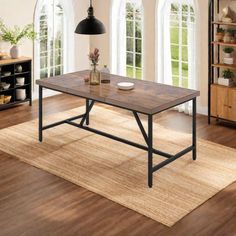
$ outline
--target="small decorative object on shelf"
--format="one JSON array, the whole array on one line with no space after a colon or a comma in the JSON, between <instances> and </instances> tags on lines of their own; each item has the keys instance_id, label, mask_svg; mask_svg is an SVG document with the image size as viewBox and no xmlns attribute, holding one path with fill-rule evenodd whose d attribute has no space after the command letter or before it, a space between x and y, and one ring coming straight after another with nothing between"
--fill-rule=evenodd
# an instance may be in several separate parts
<instances>
[{"instance_id":1,"label":"small decorative object on shelf","mask_svg":"<svg viewBox=\"0 0 236 236\"><path fill-rule=\"evenodd\" d=\"M26 99L26 90L24 89L16 89L16 100L18 100L22 101Z\"/></svg>"},{"instance_id":2,"label":"small decorative object on shelf","mask_svg":"<svg viewBox=\"0 0 236 236\"><path fill-rule=\"evenodd\" d=\"M232 31L228 29L225 33L223 41L225 42L223 43L231 43L231 39L233 38Z\"/></svg>"},{"instance_id":3,"label":"small decorative object on shelf","mask_svg":"<svg viewBox=\"0 0 236 236\"><path fill-rule=\"evenodd\" d=\"M225 30L223 28L219 28L217 29L216 38L217 43L218 42L222 42L224 38Z\"/></svg>"},{"instance_id":4,"label":"small decorative object on shelf","mask_svg":"<svg viewBox=\"0 0 236 236\"><path fill-rule=\"evenodd\" d=\"M101 83L110 83L110 71L107 66L108 65L104 65L104 66L101 70Z\"/></svg>"},{"instance_id":5,"label":"small decorative object on shelf","mask_svg":"<svg viewBox=\"0 0 236 236\"><path fill-rule=\"evenodd\" d=\"M234 83L234 79L235 77L233 72L228 69L229 70L224 70L222 74L223 77L218 78L218 84L221 85L231 87L235 85Z\"/></svg>"},{"instance_id":6,"label":"small decorative object on shelf","mask_svg":"<svg viewBox=\"0 0 236 236\"><path fill-rule=\"evenodd\" d=\"M226 47L223 49L225 56L223 59L224 63L227 64L232 65L234 63L234 59L232 53L233 55L234 49L231 47Z\"/></svg>"},{"instance_id":7,"label":"small decorative object on shelf","mask_svg":"<svg viewBox=\"0 0 236 236\"><path fill-rule=\"evenodd\" d=\"M32 40L34 40L36 36L36 33L34 32L34 28L33 24L30 24L26 25L22 30L20 27L16 26L15 25L14 29L11 29L5 25L1 19L0 20L0 37L2 41L9 42L12 46L10 53L12 59L16 59L19 58L20 54L19 49L19 45L20 41L26 38Z\"/></svg>"},{"instance_id":8,"label":"small decorative object on shelf","mask_svg":"<svg viewBox=\"0 0 236 236\"><path fill-rule=\"evenodd\" d=\"M232 8L228 6L222 9L222 22L227 23L231 23L236 21L236 13L231 9Z\"/></svg>"},{"instance_id":9,"label":"small decorative object on shelf","mask_svg":"<svg viewBox=\"0 0 236 236\"><path fill-rule=\"evenodd\" d=\"M90 73L90 85L100 85L101 79L101 74L99 70L97 70L98 63L100 54L99 53L99 49L95 48L94 52L92 52L89 54L89 58L92 63L92 65L91 63L92 69Z\"/></svg>"},{"instance_id":10,"label":"small decorative object on shelf","mask_svg":"<svg viewBox=\"0 0 236 236\"><path fill-rule=\"evenodd\" d=\"M23 69L21 65L17 65L16 68L16 73L22 73L22 72Z\"/></svg>"},{"instance_id":11,"label":"small decorative object on shelf","mask_svg":"<svg viewBox=\"0 0 236 236\"><path fill-rule=\"evenodd\" d=\"M17 77L16 80L17 83L16 84L17 86L21 86L25 84L25 78L23 77Z\"/></svg>"}]
</instances>

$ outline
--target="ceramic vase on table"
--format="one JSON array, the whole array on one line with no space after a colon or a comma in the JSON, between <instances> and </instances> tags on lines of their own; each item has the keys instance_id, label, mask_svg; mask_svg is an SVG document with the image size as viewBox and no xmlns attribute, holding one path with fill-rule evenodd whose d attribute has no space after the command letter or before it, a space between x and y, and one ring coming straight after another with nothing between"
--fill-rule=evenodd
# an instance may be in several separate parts
<instances>
[{"instance_id":1,"label":"ceramic vase on table","mask_svg":"<svg viewBox=\"0 0 236 236\"><path fill-rule=\"evenodd\" d=\"M20 48L16 45L12 46L12 48L10 50L10 54L12 59L18 59L20 55L18 54L20 54L19 49Z\"/></svg>"},{"instance_id":2,"label":"ceramic vase on table","mask_svg":"<svg viewBox=\"0 0 236 236\"><path fill-rule=\"evenodd\" d=\"M101 75L100 71L97 70L97 64L92 64L92 69L90 73L90 85L100 85L101 81Z\"/></svg>"}]
</instances>

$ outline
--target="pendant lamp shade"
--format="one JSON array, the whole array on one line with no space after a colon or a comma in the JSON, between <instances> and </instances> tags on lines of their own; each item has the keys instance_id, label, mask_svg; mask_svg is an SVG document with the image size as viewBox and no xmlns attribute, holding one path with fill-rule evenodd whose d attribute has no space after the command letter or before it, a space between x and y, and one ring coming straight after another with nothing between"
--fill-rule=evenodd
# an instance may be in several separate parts
<instances>
[{"instance_id":1,"label":"pendant lamp shade","mask_svg":"<svg viewBox=\"0 0 236 236\"><path fill-rule=\"evenodd\" d=\"M94 14L94 10L92 6L92 1L90 0L90 6L88 10L88 14L87 18L81 21L76 28L75 32L76 34L93 35L103 34L106 33L105 27L104 26L102 22L95 18Z\"/></svg>"}]
</instances>

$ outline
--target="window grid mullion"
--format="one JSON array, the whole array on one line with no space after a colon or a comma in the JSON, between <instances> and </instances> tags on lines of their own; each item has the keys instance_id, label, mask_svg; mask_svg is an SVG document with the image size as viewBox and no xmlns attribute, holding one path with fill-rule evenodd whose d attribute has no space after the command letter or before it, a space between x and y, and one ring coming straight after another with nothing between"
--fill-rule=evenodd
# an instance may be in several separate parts
<instances>
[{"instance_id":1,"label":"window grid mullion","mask_svg":"<svg viewBox=\"0 0 236 236\"><path fill-rule=\"evenodd\" d=\"M136 63L136 58L135 53L136 49L135 38L136 35L135 32L136 34L135 30L136 24L136 20L135 7L133 3L133 17L134 15L133 20L133 37L134 35L133 42L133 75L134 79L136 77L135 74L136 76L136 71L135 67Z\"/></svg>"}]
</instances>

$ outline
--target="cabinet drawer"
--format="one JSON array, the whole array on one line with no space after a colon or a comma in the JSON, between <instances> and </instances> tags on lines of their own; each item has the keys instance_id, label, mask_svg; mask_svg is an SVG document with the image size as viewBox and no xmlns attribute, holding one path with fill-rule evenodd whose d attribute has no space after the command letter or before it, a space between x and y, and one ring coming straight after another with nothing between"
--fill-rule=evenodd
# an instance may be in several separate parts
<instances>
[{"instance_id":1,"label":"cabinet drawer","mask_svg":"<svg viewBox=\"0 0 236 236\"><path fill-rule=\"evenodd\" d=\"M229 110L228 117L229 115L229 120L236 121L236 89L229 89L229 96L228 94L229 98L228 96L229 101L228 106L229 104Z\"/></svg>"}]
</instances>

